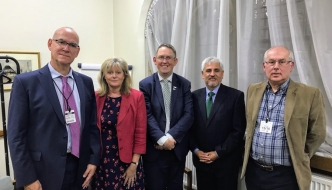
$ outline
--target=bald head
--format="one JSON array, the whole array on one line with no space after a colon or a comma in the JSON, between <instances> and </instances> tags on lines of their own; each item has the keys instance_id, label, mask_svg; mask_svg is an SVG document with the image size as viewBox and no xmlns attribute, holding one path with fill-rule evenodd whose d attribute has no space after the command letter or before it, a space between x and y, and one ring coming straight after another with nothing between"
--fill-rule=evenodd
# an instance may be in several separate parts
<instances>
[{"instance_id":1,"label":"bald head","mask_svg":"<svg viewBox=\"0 0 332 190\"><path fill-rule=\"evenodd\" d=\"M69 27L62 27L58 29L54 32L53 37L53 39L57 39L60 36L66 33L69 33L73 35L77 44L79 44L79 37L75 30L73 28Z\"/></svg>"},{"instance_id":2,"label":"bald head","mask_svg":"<svg viewBox=\"0 0 332 190\"><path fill-rule=\"evenodd\" d=\"M53 37L53 38L48 40L48 47L51 52L51 59L50 63L53 68L60 73L64 75L68 74L70 70L70 65L78 55L80 50L78 34L72 28L68 27L61 27L54 32Z\"/></svg>"},{"instance_id":3,"label":"bald head","mask_svg":"<svg viewBox=\"0 0 332 190\"><path fill-rule=\"evenodd\" d=\"M293 52L286 47L284 46L274 46L270 48L265 52L264 56L264 60L265 62L267 58L267 54L272 50L283 50L288 52L288 57L289 61L294 61L294 57Z\"/></svg>"}]
</instances>

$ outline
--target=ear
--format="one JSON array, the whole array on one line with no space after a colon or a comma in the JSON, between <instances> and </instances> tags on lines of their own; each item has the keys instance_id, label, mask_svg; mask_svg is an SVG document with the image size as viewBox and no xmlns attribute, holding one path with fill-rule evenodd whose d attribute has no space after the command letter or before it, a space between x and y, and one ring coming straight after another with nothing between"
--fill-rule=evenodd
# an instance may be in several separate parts
<instances>
[{"instance_id":1,"label":"ear","mask_svg":"<svg viewBox=\"0 0 332 190\"><path fill-rule=\"evenodd\" d=\"M178 59L176 58L174 58L174 66L178 63Z\"/></svg>"},{"instance_id":2,"label":"ear","mask_svg":"<svg viewBox=\"0 0 332 190\"><path fill-rule=\"evenodd\" d=\"M156 59L157 59L154 55L153 60L153 61L156 66Z\"/></svg>"},{"instance_id":3,"label":"ear","mask_svg":"<svg viewBox=\"0 0 332 190\"><path fill-rule=\"evenodd\" d=\"M77 57L80 51L80 47L78 47L77 50L75 58Z\"/></svg>"},{"instance_id":4,"label":"ear","mask_svg":"<svg viewBox=\"0 0 332 190\"><path fill-rule=\"evenodd\" d=\"M47 45L49 50L51 50L51 46L53 41L52 39L48 39Z\"/></svg>"}]
</instances>

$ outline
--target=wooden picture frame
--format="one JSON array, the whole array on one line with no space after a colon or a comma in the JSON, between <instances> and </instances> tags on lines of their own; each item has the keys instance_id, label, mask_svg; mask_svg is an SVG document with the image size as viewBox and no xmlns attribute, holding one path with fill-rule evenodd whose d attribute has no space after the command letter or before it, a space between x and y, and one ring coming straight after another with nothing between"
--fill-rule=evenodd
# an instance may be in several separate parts
<instances>
[{"instance_id":1,"label":"wooden picture frame","mask_svg":"<svg viewBox=\"0 0 332 190\"><path fill-rule=\"evenodd\" d=\"M40 68L40 52L34 52L14 51L0 51L0 56L9 56L14 58L19 62L20 68L20 73L30 72L31 71L36 70ZM0 59L0 62L3 70L8 69L10 69L14 71L17 71L15 62L9 59L8 62L4 59ZM11 88L12 84L4 84L4 90L11 90ZM13 75L9 75L8 77L12 78L12 81L15 75L17 74L13 73Z\"/></svg>"}]
</instances>

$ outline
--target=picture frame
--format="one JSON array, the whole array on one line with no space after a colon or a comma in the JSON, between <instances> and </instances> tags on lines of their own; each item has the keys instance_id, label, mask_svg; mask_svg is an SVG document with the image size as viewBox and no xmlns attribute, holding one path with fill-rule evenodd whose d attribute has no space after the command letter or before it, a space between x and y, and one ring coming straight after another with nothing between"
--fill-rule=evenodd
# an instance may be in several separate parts
<instances>
[{"instance_id":1,"label":"picture frame","mask_svg":"<svg viewBox=\"0 0 332 190\"><path fill-rule=\"evenodd\" d=\"M18 62L20 66L20 74L23 73L28 72L39 69L40 67L40 52L34 52L14 51L0 51L0 56L9 56L15 58ZM5 59L0 59L0 61L1 65L4 71L5 67L8 69L12 69L14 71L13 74L8 76L9 77L13 80L16 75L16 65L14 61L11 60L10 59L8 63ZM11 90L12 84L4 84L4 90L7 91Z\"/></svg>"}]
</instances>

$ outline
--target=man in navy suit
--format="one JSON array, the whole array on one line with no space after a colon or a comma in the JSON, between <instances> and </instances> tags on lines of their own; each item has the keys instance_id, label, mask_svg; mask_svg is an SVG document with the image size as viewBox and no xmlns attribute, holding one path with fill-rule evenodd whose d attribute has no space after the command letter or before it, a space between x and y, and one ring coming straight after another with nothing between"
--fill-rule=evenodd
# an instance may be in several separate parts
<instances>
[{"instance_id":1,"label":"man in navy suit","mask_svg":"<svg viewBox=\"0 0 332 190\"><path fill-rule=\"evenodd\" d=\"M51 60L47 65L38 70L18 75L15 78L12 88L9 105L8 122L8 140L16 181L16 186L20 189L43 190L65 190L82 189L87 188L99 162L100 152L100 141L99 132L96 123L96 105L93 86L92 79L86 76L73 71L70 66L80 51L78 34L71 28L67 27L62 27L55 31L53 38L48 40L48 47L51 52ZM67 83L72 93L66 97L62 87L67 85L61 81L63 78L67 78ZM65 117L64 111L68 111L69 109L71 118ZM68 107L68 101L72 102L75 106ZM77 128L76 132L71 131L74 124ZM67 107L64 101L65 98L67 101ZM68 100L73 97L72 101ZM74 132L77 136L73 136Z\"/></svg>"},{"instance_id":2,"label":"man in navy suit","mask_svg":"<svg viewBox=\"0 0 332 190\"><path fill-rule=\"evenodd\" d=\"M206 87L197 90L193 92L194 118L195 118L192 129L193 135L191 142L191 149L193 153L193 162L196 168L198 190L213 189L219 189L236 190L240 164L241 164L244 145L244 140L243 140L246 124L245 114L244 93L238 90L226 86L221 83L223 78L224 71L221 61L215 57L207 57L202 63L202 77L206 84Z\"/></svg>"},{"instance_id":3,"label":"man in navy suit","mask_svg":"<svg viewBox=\"0 0 332 190\"><path fill-rule=\"evenodd\" d=\"M139 87L145 97L148 121L147 144L147 148L146 153L143 157L143 163L145 174L146 188L149 190L163 190L167 189L176 190L183 190L183 176L185 165L186 156L189 150L189 130L193 121L193 114L191 94L191 85L189 81L173 72L173 68L177 63L176 52L173 46L169 44L161 44L158 48L155 56L153 60L159 71L139 82Z\"/></svg>"}]
</instances>

